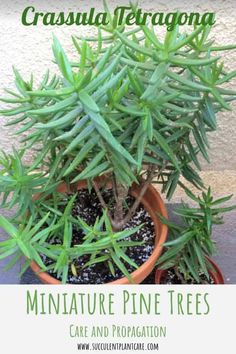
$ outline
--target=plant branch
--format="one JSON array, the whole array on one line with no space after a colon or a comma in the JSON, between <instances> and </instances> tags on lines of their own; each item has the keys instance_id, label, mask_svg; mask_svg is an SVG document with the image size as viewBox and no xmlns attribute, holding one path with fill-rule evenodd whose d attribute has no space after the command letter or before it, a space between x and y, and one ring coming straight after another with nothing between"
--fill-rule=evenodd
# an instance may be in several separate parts
<instances>
[{"instance_id":1,"label":"plant branch","mask_svg":"<svg viewBox=\"0 0 236 354\"><path fill-rule=\"evenodd\" d=\"M108 210L108 207L100 191L96 182L92 181L92 184L99 200L103 208Z\"/></svg>"},{"instance_id":2,"label":"plant branch","mask_svg":"<svg viewBox=\"0 0 236 354\"><path fill-rule=\"evenodd\" d=\"M147 189L155 175L155 166L153 165L151 165L146 179L142 182L141 189L139 195L132 206L129 210L126 216L121 221L117 222L113 222L113 225L114 229L121 229L131 218L137 209Z\"/></svg>"},{"instance_id":3,"label":"plant branch","mask_svg":"<svg viewBox=\"0 0 236 354\"><path fill-rule=\"evenodd\" d=\"M186 284L185 278L184 277L179 270L177 266L173 268L175 269L174 270L177 277L178 277L182 284Z\"/></svg>"},{"instance_id":4,"label":"plant branch","mask_svg":"<svg viewBox=\"0 0 236 354\"><path fill-rule=\"evenodd\" d=\"M116 179L113 173L112 179L113 189L112 187L114 196L116 202L116 204L118 200L117 193L117 186Z\"/></svg>"},{"instance_id":5,"label":"plant branch","mask_svg":"<svg viewBox=\"0 0 236 354\"><path fill-rule=\"evenodd\" d=\"M124 215L124 209L123 204L128 194L129 190L129 188L128 187L123 185L120 183L115 183L115 185L117 196L115 209L114 214L114 224L118 224L123 221Z\"/></svg>"}]
</instances>

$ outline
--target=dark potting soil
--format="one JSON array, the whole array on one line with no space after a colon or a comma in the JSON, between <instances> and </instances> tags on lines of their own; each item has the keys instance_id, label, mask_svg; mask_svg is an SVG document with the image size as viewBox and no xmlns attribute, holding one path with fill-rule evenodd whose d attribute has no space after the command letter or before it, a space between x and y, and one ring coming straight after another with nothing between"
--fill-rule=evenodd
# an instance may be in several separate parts
<instances>
[{"instance_id":1,"label":"dark potting soil","mask_svg":"<svg viewBox=\"0 0 236 354\"><path fill-rule=\"evenodd\" d=\"M148 213L141 203L133 217L125 226L122 230L133 228L141 224L144 224L136 233L126 238L127 241L143 241L143 244L138 246L127 247L126 252L127 256L133 260L139 267L149 258L153 251L155 234L154 226L153 222ZM69 266L68 283L73 284L104 284L118 279L124 276L120 270L113 264L115 271L115 276L112 275L110 271L107 263L100 263L94 264L83 269L83 265L89 261L90 257L89 255L84 255L73 261L73 263L76 268L77 277L74 275ZM72 213L74 217L80 217L89 225L94 225L96 218L102 216L102 207L97 196L95 191L93 189L89 192L86 188L78 191L77 199L76 199ZM84 235L83 230L74 227L73 231L72 246L82 244ZM112 213L114 203L113 194L111 190L103 190L103 197ZM134 199L131 195L126 198L126 203L128 207L132 205L134 201ZM135 270L132 266L124 262L124 263L130 274ZM46 265L50 265L53 262L45 256L44 261ZM48 272L55 278L57 278L56 274L49 270ZM58 243L58 239L54 242Z\"/></svg>"},{"instance_id":2,"label":"dark potting soil","mask_svg":"<svg viewBox=\"0 0 236 354\"><path fill-rule=\"evenodd\" d=\"M168 269L162 278L160 284L170 285L177 284L183 284L183 282L178 276L173 269ZM199 276L201 280L200 283L199 283L192 279L190 279L185 283L184 284L190 285L197 284L214 284L214 280L210 277L209 281L204 273L200 273Z\"/></svg>"}]
</instances>

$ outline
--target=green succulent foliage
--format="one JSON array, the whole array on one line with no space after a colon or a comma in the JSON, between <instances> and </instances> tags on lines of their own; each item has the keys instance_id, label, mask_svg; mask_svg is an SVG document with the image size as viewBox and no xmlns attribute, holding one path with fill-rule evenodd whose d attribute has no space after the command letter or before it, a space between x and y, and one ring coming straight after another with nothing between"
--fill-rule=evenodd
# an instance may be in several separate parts
<instances>
[{"instance_id":1,"label":"green succulent foliage","mask_svg":"<svg viewBox=\"0 0 236 354\"><path fill-rule=\"evenodd\" d=\"M117 24L117 20L110 15L109 25L99 27L96 38L72 38L75 49L78 53L79 59L77 63L70 61L56 37L53 38L53 47L54 59L59 68L61 75L50 78L47 72L38 88L34 88L33 78L27 83L14 68L17 92L7 91L12 96L1 100L13 104L14 108L8 108L1 111L3 115L15 117L6 124L22 124L17 134L30 133L22 137L23 151L38 145L31 169L43 169L47 171L48 179L47 187L63 179L73 182L83 179L92 179L104 173L113 174L118 181L129 187L134 181L138 181L143 169L150 165L155 166L158 176L156 182L161 184L169 199L172 196L181 176L199 188L204 186L198 174L201 167L198 157L200 155L209 162L207 133L217 128L216 113L223 109L230 110L229 102L235 99L236 92L222 87L236 75L235 71L228 73L216 52L235 48L235 46L215 47L209 37L211 27L198 25L190 34L180 32L178 26L171 32L167 32L165 39L161 42L152 27L142 26L131 30Z\"/></svg>"},{"instance_id":2,"label":"green succulent foliage","mask_svg":"<svg viewBox=\"0 0 236 354\"><path fill-rule=\"evenodd\" d=\"M109 268L112 275L115 276L115 268L119 269L125 277L126 276L132 283L132 279L126 265L129 265L136 270L138 267L136 263L126 255L126 248L141 245L142 242L131 241L126 239L131 235L137 232L142 225L131 229L118 232L113 231L106 211L105 209L101 218L97 218L95 223L92 227L86 223L80 218L78 219L79 227L83 229L84 236L80 243L75 245L71 245L72 237L72 224L65 220L62 238L62 242L57 244L45 243L43 247L46 249L49 256L52 260L52 264L47 268L53 270L57 275L57 277L61 278L63 283L67 282L69 269L71 268L72 272L76 277L79 274L80 270L98 263L105 263ZM89 261L77 268L75 267L74 262L84 255L89 255Z\"/></svg>"},{"instance_id":3,"label":"green succulent foliage","mask_svg":"<svg viewBox=\"0 0 236 354\"><path fill-rule=\"evenodd\" d=\"M105 209L101 218L97 218L95 223L92 227L79 218L72 217L72 211L75 200L77 196L76 194L68 200L63 200L59 194L55 196L54 201L50 200L44 202L39 210L36 218L38 222L31 216L28 222L19 224L18 228L12 223L2 216L0 216L0 225L8 234L10 238L5 241L0 242L0 259L8 258L10 256L14 256L7 266L8 268L14 265L23 254L27 260L22 271L23 273L33 260L39 265L42 271L47 271L51 270L56 273L58 278L61 278L63 283L67 282L70 267L74 275L78 275L80 270L100 262L106 263L110 270L113 276L118 268L132 283L132 279L127 268L128 265L134 269L138 268L137 264L126 255L126 249L130 247L142 245L142 242L126 240L127 238L138 231L143 225L134 228L118 232L114 232ZM79 244L72 245L72 240L73 230L82 230L84 235ZM85 264L81 265L81 269L76 269L74 263L78 258L85 255L89 255L89 259ZM50 260L50 264L45 263L46 256Z\"/></svg>"},{"instance_id":4,"label":"green succulent foliage","mask_svg":"<svg viewBox=\"0 0 236 354\"><path fill-rule=\"evenodd\" d=\"M22 256L25 256L27 260L26 267L28 267L30 262L34 259L44 271L46 268L42 261L40 253L41 249L41 245L46 239L52 231L58 228L53 222L47 227L42 228L49 216L47 213L39 222L35 223L32 216L26 224L19 224L18 228L1 215L0 216L0 227L4 229L9 236L7 240L0 242L0 260L12 256L12 258L7 267L8 268L12 267Z\"/></svg>"},{"instance_id":5,"label":"green succulent foliage","mask_svg":"<svg viewBox=\"0 0 236 354\"><path fill-rule=\"evenodd\" d=\"M22 152L18 152L13 148L13 154L6 155L2 150L0 156L0 162L1 166L0 175L0 193L2 194L1 203L1 207L10 209L16 206L17 212L16 210L15 217L16 217L20 214L25 214L28 210L32 215L34 212L34 202L32 198L35 194L39 193L43 189L45 190L44 186L46 179L43 172L34 173L30 174L29 168L28 168L22 164Z\"/></svg>"},{"instance_id":6,"label":"green succulent foliage","mask_svg":"<svg viewBox=\"0 0 236 354\"><path fill-rule=\"evenodd\" d=\"M136 270L137 266L124 252L127 247L137 246L142 244L142 242L127 241L127 238L138 231L142 225L132 229L118 232L114 232L107 214L106 210L103 211L103 215L99 218L97 218L93 226L88 225L83 219L72 217L72 211L76 195L71 198L66 206L63 201L61 203L61 195L58 193L59 203L56 209L49 204L53 204L52 200L49 200L44 203L45 211L41 211L43 215L47 209L56 217L56 225L59 227L53 237L57 239L57 245L48 239L41 249L42 253L51 259L53 263L49 266L65 284L67 280L70 267L74 275L79 274L80 269L76 270L74 263L78 258L85 255L89 255L90 259L87 263L81 266L81 269L85 268L94 264L102 262L107 264L112 274L115 276L115 268L118 268L131 282L132 280L126 266L128 264ZM80 243L76 245L72 245L72 232L79 229L83 231L84 236ZM64 207L64 213L60 212L59 209Z\"/></svg>"},{"instance_id":7,"label":"green succulent foliage","mask_svg":"<svg viewBox=\"0 0 236 354\"><path fill-rule=\"evenodd\" d=\"M35 228L42 219L48 231L47 237L38 238L34 245L38 256L46 256L53 261L52 268L66 282L70 264L75 272L73 260L85 251L90 255L90 263L102 261L107 263L113 275L115 265L129 278L125 264L132 262L125 255L126 244L124 231L112 233L106 211L92 229L70 215L75 199L71 198L67 205L58 195L57 187L63 180L69 185L86 178L90 185L96 177L106 174L118 183L129 189L133 182L139 183L144 173L151 167L155 176L152 182L159 183L167 197L171 198L181 178L191 183L198 188L203 188L203 183L198 173L201 169L199 155L209 162L208 151L209 146L207 134L217 128L216 112L230 109L230 102L236 98L236 92L223 87L236 76L236 72L227 72L220 58L215 53L235 49L235 45L217 47L209 37L211 27L203 26L194 28L190 34L180 33L178 26L171 32L167 32L164 41L160 40L151 26L142 26L127 30L123 24L118 26L116 17L109 14L109 25L97 27L97 36L93 38L71 37L78 58L75 63L70 60L56 37L52 37L54 61L60 70L60 75L51 75L48 70L37 87L32 74L28 81L13 67L16 91L6 89L7 97L0 98L7 106L0 113L9 118L6 125L18 127L14 135L21 140L20 150L8 155L3 152L0 157L0 196L4 207L17 209L14 219L15 223L23 224L26 229ZM71 247L71 234L74 227L84 227L87 231L82 246ZM24 155L33 150L33 162L25 162ZM28 259L37 257L26 246ZM57 236L61 242L57 246L49 242ZM211 227L210 218L205 225ZM30 237L25 244L31 244ZM39 199L31 198L37 194ZM209 214L213 221L215 215ZM206 246L210 252L210 244ZM136 7L132 5L135 13ZM18 246L14 243L16 251Z\"/></svg>"},{"instance_id":8,"label":"green succulent foliage","mask_svg":"<svg viewBox=\"0 0 236 354\"><path fill-rule=\"evenodd\" d=\"M170 232L169 239L164 245L167 249L158 260L157 265L162 269L173 268L177 275L182 274L183 278L186 283L191 279L197 283L201 283L200 274L204 273L209 280L209 274L208 270L212 268L206 257L214 255L216 251L214 242L212 238L212 228L214 224L222 224L223 222L222 214L236 208L236 206L222 207L221 204L230 200L232 195L215 200L212 195L210 186L207 191L202 193L202 196L195 196L189 189L185 188L186 193L197 206L195 207L190 207L187 203L182 203L182 206L173 212L179 216L180 220L178 224L170 221L161 217L162 221L167 224Z\"/></svg>"}]
</instances>

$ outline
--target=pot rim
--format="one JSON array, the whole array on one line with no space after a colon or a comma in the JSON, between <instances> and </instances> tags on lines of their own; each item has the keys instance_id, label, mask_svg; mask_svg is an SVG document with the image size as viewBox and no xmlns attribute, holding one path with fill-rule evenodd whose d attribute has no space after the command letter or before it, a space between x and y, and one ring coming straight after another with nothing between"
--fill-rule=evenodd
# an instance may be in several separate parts
<instances>
[{"instance_id":1,"label":"pot rim","mask_svg":"<svg viewBox=\"0 0 236 354\"><path fill-rule=\"evenodd\" d=\"M220 268L219 267L210 257L206 256L206 257L208 261L211 265L213 269L208 269L210 275L213 279L214 281L214 285L225 284L224 279L224 277ZM163 285L167 285L165 284L160 284L161 279L164 274L167 270L165 269L157 269L155 273L155 284Z\"/></svg>"},{"instance_id":2,"label":"pot rim","mask_svg":"<svg viewBox=\"0 0 236 354\"><path fill-rule=\"evenodd\" d=\"M155 265L156 260L160 255L162 251L163 245L167 237L168 228L165 224L161 223L160 219L157 217L156 213L153 209L153 207L145 198L146 193L151 193L154 197L157 204L156 206L161 214L166 218L168 217L167 210L163 201L160 195L156 189L150 184L144 196L141 200L141 202L149 214L154 224L155 232L155 242L154 249L152 253L148 259L137 269L130 274L135 284L137 280L139 284L151 272ZM30 264L32 270L36 273L43 283L50 284L62 284L61 281L55 278L48 273L41 270L38 264L34 260ZM116 280L102 284L105 285L120 285L131 284L127 278L128 277L123 277ZM65 182L62 182L57 189L58 192L65 193L69 191ZM139 186L135 183L131 188L131 194L137 198ZM77 185L77 189L87 188L87 181L80 181ZM149 267L150 271L146 274ZM141 281L138 280L142 277Z\"/></svg>"}]
</instances>

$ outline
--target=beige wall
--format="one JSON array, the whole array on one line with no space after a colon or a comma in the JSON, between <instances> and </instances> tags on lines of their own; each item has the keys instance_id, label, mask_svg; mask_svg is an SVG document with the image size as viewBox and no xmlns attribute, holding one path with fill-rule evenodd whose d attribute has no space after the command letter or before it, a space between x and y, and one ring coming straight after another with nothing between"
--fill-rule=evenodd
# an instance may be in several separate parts
<instances>
[{"instance_id":1,"label":"beige wall","mask_svg":"<svg viewBox=\"0 0 236 354\"><path fill-rule=\"evenodd\" d=\"M74 0L64 1L42 0L40 1L0 0L0 94L2 94L4 87L13 87L12 65L14 64L24 76L29 77L30 73L33 72L36 80L41 78L46 68L50 68L54 72L55 68L52 62L51 43L52 31L56 34L72 59L74 55L71 51L72 47L70 34L87 34L93 31L90 27L47 27L43 26L33 27L24 27L20 20L22 11L26 6L33 5L37 10L46 12L53 11L57 12L64 11L76 11L80 12L94 6L98 9L101 8L102 1L95 1ZM236 191L235 180L236 182L236 104L233 104L233 112L225 112L218 115L218 131L210 135L211 151L211 165L204 165L204 175L210 182L213 180L215 186L218 185L217 189L220 195L220 186L222 181L229 191ZM213 36L218 44L236 43L236 25L235 21L236 5L235 0L205 0L157 1L146 0L141 2L143 10L157 12L169 12L178 10L189 12L216 12L216 25L213 32ZM1 117L0 124L0 149L10 150L13 141L11 137L12 128L4 127L5 118ZM224 60L228 69L236 69L236 51L232 51ZM114 7L119 4L125 4L129 1L118 1L114 0L108 2ZM236 88L235 81L231 86Z\"/></svg>"}]
</instances>

